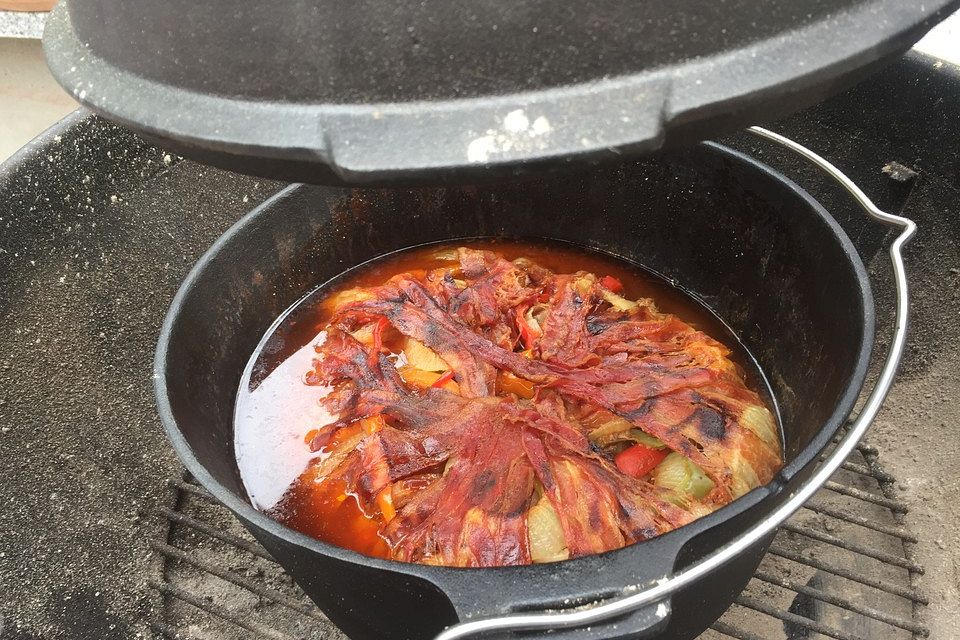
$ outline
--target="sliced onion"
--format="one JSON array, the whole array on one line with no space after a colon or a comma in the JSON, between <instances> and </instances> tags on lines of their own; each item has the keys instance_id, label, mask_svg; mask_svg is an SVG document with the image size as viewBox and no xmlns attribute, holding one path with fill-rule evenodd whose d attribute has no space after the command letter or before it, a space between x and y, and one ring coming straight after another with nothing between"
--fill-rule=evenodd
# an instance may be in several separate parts
<instances>
[{"instance_id":1,"label":"sliced onion","mask_svg":"<svg viewBox=\"0 0 960 640\"><path fill-rule=\"evenodd\" d=\"M647 447L655 449L662 449L667 446L657 438L646 433L639 429L633 428L625 435L628 439L638 444L641 444Z\"/></svg>"},{"instance_id":2,"label":"sliced onion","mask_svg":"<svg viewBox=\"0 0 960 640\"><path fill-rule=\"evenodd\" d=\"M542 327L548 315L549 310L547 306L543 304L535 304L528 309L525 314L525 318L530 327L536 331L542 333Z\"/></svg>"},{"instance_id":3,"label":"sliced onion","mask_svg":"<svg viewBox=\"0 0 960 640\"><path fill-rule=\"evenodd\" d=\"M531 557L533 561L538 563L559 561L569 558L569 552L567 548L561 523L553 506L545 496L528 510L528 537Z\"/></svg>"},{"instance_id":4,"label":"sliced onion","mask_svg":"<svg viewBox=\"0 0 960 640\"><path fill-rule=\"evenodd\" d=\"M605 301L607 302L615 309L622 312L635 310L639 306L638 303L628 300L624 297L620 296L605 288L601 288L601 294Z\"/></svg>"},{"instance_id":5,"label":"sliced onion","mask_svg":"<svg viewBox=\"0 0 960 640\"><path fill-rule=\"evenodd\" d=\"M616 416L595 429L591 430L589 434L590 439L596 441L599 439L618 434L624 434L630 431L634 427L631 423L622 417Z\"/></svg>"},{"instance_id":6,"label":"sliced onion","mask_svg":"<svg viewBox=\"0 0 960 640\"><path fill-rule=\"evenodd\" d=\"M746 408L740 416L740 424L750 431L766 444L775 450L779 450L779 438L777 432L776 424L772 414L767 408L755 405L751 405Z\"/></svg>"},{"instance_id":7,"label":"sliced onion","mask_svg":"<svg viewBox=\"0 0 960 640\"><path fill-rule=\"evenodd\" d=\"M459 260L458 250L455 248L449 248L447 249L439 250L433 253L433 258L440 261L447 261L451 262Z\"/></svg>"},{"instance_id":8,"label":"sliced onion","mask_svg":"<svg viewBox=\"0 0 960 640\"><path fill-rule=\"evenodd\" d=\"M663 442L635 427L627 420L619 416L616 416L589 432L588 437L594 444L605 445L625 441L634 442L655 449L661 449L666 446Z\"/></svg>"},{"instance_id":9,"label":"sliced onion","mask_svg":"<svg viewBox=\"0 0 960 640\"><path fill-rule=\"evenodd\" d=\"M373 323L369 323L350 333L356 340L365 346L370 347L373 345L373 332L376 325L374 321Z\"/></svg>"},{"instance_id":10,"label":"sliced onion","mask_svg":"<svg viewBox=\"0 0 960 640\"><path fill-rule=\"evenodd\" d=\"M692 495L697 498L703 498L713 489L714 484L698 466L682 455L676 452L671 452L652 472L654 482L657 486L684 494Z\"/></svg>"},{"instance_id":11,"label":"sliced onion","mask_svg":"<svg viewBox=\"0 0 960 640\"><path fill-rule=\"evenodd\" d=\"M335 293L325 298L322 305L327 312L331 313L337 310L341 307L351 303L367 301L371 299L375 296L371 291L361 288L350 288Z\"/></svg>"},{"instance_id":12,"label":"sliced onion","mask_svg":"<svg viewBox=\"0 0 960 640\"><path fill-rule=\"evenodd\" d=\"M690 471L686 464L686 458L676 452L672 452L656 467L652 473L654 482L656 485L666 489L686 493L686 487L691 477Z\"/></svg>"},{"instance_id":13,"label":"sliced onion","mask_svg":"<svg viewBox=\"0 0 960 640\"><path fill-rule=\"evenodd\" d=\"M411 366L424 371L431 371L436 372L445 371L450 369L449 365L431 349L422 343L410 337L405 337L402 344L402 350L406 358L407 363Z\"/></svg>"},{"instance_id":14,"label":"sliced onion","mask_svg":"<svg viewBox=\"0 0 960 640\"><path fill-rule=\"evenodd\" d=\"M581 273L573 282L574 290L582 297L586 297L596 280L596 277L592 274L583 274Z\"/></svg>"},{"instance_id":15,"label":"sliced onion","mask_svg":"<svg viewBox=\"0 0 960 640\"><path fill-rule=\"evenodd\" d=\"M336 470L337 467L346 460L347 456L355 450L357 446L366 435L363 431L358 429L353 433L347 437L335 442L334 446L325 454L326 457L321 457L321 462L314 467L313 474L314 482L320 482Z\"/></svg>"},{"instance_id":16,"label":"sliced onion","mask_svg":"<svg viewBox=\"0 0 960 640\"><path fill-rule=\"evenodd\" d=\"M711 479L695 464L687 460L687 464L693 469L690 481L688 485L688 492L698 499L706 497L713 489L715 485Z\"/></svg>"}]
</instances>

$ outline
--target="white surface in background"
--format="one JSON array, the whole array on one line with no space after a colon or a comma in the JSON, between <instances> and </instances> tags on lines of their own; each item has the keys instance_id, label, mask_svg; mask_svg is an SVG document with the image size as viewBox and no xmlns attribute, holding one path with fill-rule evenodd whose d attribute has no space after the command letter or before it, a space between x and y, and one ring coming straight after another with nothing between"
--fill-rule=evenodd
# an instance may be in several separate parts
<instances>
[{"instance_id":1,"label":"white surface in background","mask_svg":"<svg viewBox=\"0 0 960 640\"><path fill-rule=\"evenodd\" d=\"M957 12L938 25L919 42L915 45L914 49L960 66L960 12Z\"/></svg>"}]
</instances>

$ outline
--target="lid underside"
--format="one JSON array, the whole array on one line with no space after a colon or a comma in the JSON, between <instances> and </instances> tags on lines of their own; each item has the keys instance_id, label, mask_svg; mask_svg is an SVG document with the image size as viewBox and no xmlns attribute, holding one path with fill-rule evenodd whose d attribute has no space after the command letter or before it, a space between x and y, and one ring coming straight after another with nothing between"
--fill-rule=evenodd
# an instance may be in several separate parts
<instances>
[{"instance_id":1,"label":"lid underside","mask_svg":"<svg viewBox=\"0 0 960 640\"><path fill-rule=\"evenodd\" d=\"M960 0L931 0L922 5L901 0L752 0L647 2L595 0L569 4L545 0L452 0L412 3L367 0L255 3L134 0L62 1L48 19L43 42L53 74L83 104L189 157L243 172L310 182L377 183L494 177L557 167L572 161L597 161L686 143L799 109L862 77L883 60L906 49Z\"/></svg>"}]
</instances>

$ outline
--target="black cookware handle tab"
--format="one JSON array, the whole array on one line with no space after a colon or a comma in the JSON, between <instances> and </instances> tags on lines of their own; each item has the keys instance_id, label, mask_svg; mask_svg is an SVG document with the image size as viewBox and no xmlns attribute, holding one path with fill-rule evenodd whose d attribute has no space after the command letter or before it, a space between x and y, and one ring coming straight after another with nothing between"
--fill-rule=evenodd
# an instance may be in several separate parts
<instances>
[{"instance_id":1,"label":"black cookware handle tab","mask_svg":"<svg viewBox=\"0 0 960 640\"><path fill-rule=\"evenodd\" d=\"M495 572L450 572L434 582L451 603L459 622L436 637L440 640L448 635L452 638L465 637L487 640L494 638L547 638L559 640L643 640L660 636L669 624L673 608L671 596L655 599L642 606L610 615L606 605L655 587L672 573L681 552L697 528L692 527L661 536L605 554L585 556L562 562L516 567L505 567Z\"/></svg>"},{"instance_id":2,"label":"black cookware handle tab","mask_svg":"<svg viewBox=\"0 0 960 640\"><path fill-rule=\"evenodd\" d=\"M524 625L525 611L514 612L510 617L512 625L511 629L494 629L479 632L475 637L479 640L487 640L548 637L552 640L646 640L660 636L669 623L672 612L671 602L669 598L615 617L607 618L601 621L577 623L577 616L601 603L591 603L568 609L561 609L529 611L531 623L529 627ZM481 617L473 618L464 610L460 622L480 622L485 619ZM549 622L538 614L550 614ZM446 632L437 636L436 640L443 640ZM563 626L566 619L570 620L570 626ZM461 613L461 608L454 603L455 608ZM467 605L466 609L474 608Z\"/></svg>"},{"instance_id":3,"label":"black cookware handle tab","mask_svg":"<svg viewBox=\"0 0 960 640\"><path fill-rule=\"evenodd\" d=\"M442 632L436 639L465 637L487 640L494 638L547 638L559 640L643 640L660 636L670 621L673 599L669 595L649 601L643 606L610 614L608 605L655 587L674 571L681 552L699 528L685 527L637 544L602 554L583 556L561 562L502 568L487 572L456 570L431 575L431 580L448 599L456 613L459 623Z\"/></svg>"}]
</instances>

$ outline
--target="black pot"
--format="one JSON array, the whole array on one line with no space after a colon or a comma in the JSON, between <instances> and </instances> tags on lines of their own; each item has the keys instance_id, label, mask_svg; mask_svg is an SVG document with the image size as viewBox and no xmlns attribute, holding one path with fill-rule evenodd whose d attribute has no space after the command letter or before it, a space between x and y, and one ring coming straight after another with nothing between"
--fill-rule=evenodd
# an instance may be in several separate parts
<instances>
[{"instance_id":1,"label":"black pot","mask_svg":"<svg viewBox=\"0 0 960 640\"><path fill-rule=\"evenodd\" d=\"M235 224L203 257L186 279L167 316L157 350L155 378L160 415L173 445L191 473L235 514L335 623L353 638L400 639L428 638L458 620L521 611L565 608L619 595L648 584L714 550L765 516L808 476L816 460L850 412L864 381L874 334L873 303L865 270L849 239L819 204L790 180L751 159L717 145L705 144L678 154L575 174L474 186L376 190L292 185ZM597 248L634 260L674 280L705 301L733 328L768 376L783 418L787 464L775 480L707 517L665 535L615 551L552 564L490 569L463 569L425 566L375 559L312 539L285 527L254 509L247 501L233 453L233 407L241 374L257 343L275 318L317 285L348 268L389 251L430 241L480 235L558 238ZM659 604L605 624L550 635L559 638L694 638L720 616L751 577L770 539Z\"/></svg>"}]
</instances>

